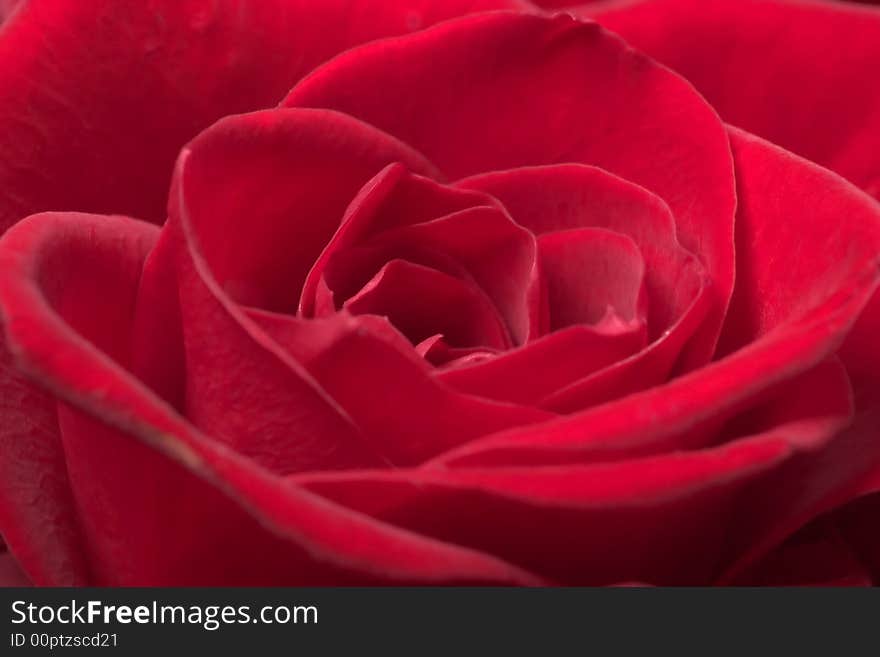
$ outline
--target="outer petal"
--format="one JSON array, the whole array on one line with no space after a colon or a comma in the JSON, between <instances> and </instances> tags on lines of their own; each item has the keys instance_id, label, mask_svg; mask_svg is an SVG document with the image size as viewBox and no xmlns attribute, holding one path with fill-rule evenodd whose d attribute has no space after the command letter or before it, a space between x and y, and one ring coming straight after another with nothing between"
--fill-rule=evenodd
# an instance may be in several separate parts
<instances>
[{"instance_id":1,"label":"outer petal","mask_svg":"<svg viewBox=\"0 0 880 657\"><path fill-rule=\"evenodd\" d=\"M871 586L871 575L867 568L831 518L823 517L799 531L740 577L735 585L768 586Z\"/></svg>"},{"instance_id":2,"label":"outer petal","mask_svg":"<svg viewBox=\"0 0 880 657\"><path fill-rule=\"evenodd\" d=\"M525 15L493 14L452 21L409 37L376 42L341 55L306 77L283 102L288 106L332 108L352 114L396 136L426 154L448 177L455 179L497 169L570 162L594 164L644 186L664 199L675 214L681 243L702 258L714 283L711 311L692 347L692 362L704 361L712 350L733 284L733 249L734 183L728 141L715 113L685 81L636 52L599 27L561 16L551 19ZM401 100L389 104L389 93Z\"/></svg>"},{"instance_id":3,"label":"outer petal","mask_svg":"<svg viewBox=\"0 0 880 657\"><path fill-rule=\"evenodd\" d=\"M35 217L9 232L0 244L0 265L9 275L0 279L0 306L8 319L7 337L23 368L67 403L60 405L67 461L97 584L261 584L402 581L464 581L535 583L539 580L490 556L426 538L384 524L325 501L283 481L195 430L124 369L139 266L155 234L147 224L125 220L85 216L46 215ZM109 284L99 295L76 277L98 274ZM90 289L92 298L84 304L83 293Z\"/></svg>"},{"instance_id":4,"label":"outer petal","mask_svg":"<svg viewBox=\"0 0 880 657\"><path fill-rule=\"evenodd\" d=\"M726 120L834 170L880 199L880 86L865 81L873 78L880 53L880 8L858 6L849 2L796 2L777 0L721 0L709 3L693 0L610 1L583 6L580 13L595 16L604 24L687 77L703 93ZM841 352L853 381L857 404L862 410L880 407L880 352L876 347L876 336L880 331L880 294L876 295L862 314ZM796 243L824 248L826 227L833 237L837 222L832 218L808 240L798 233ZM760 291L751 284L752 294Z\"/></svg>"},{"instance_id":5,"label":"outer petal","mask_svg":"<svg viewBox=\"0 0 880 657\"><path fill-rule=\"evenodd\" d=\"M532 0L532 3L537 6L544 9L557 9L566 8L575 5L582 4L574 0Z\"/></svg>"},{"instance_id":6,"label":"outer petal","mask_svg":"<svg viewBox=\"0 0 880 657\"><path fill-rule=\"evenodd\" d=\"M880 524L877 520L880 516L880 492L864 497L838 511L834 516L837 525L844 539L866 568L871 575L875 585L880 585Z\"/></svg>"},{"instance_id":7,"label":"outer petal","mask_svg":"<svg viewBox=\"0 0 880 657\"><path fill-rule=\"evenodd\" d=\"M519 467L447 469L426 467L416 471L309 474L294 478L316 492L386 520L431 535L486 550L564 583L605 584L621 581L640 581L661 584L706 584L754 542L766 539L770 518L783 516L788 507L773 503L771 515L759 508L776 487L798 493L803 482L789 466L828 449L838 431L850 421L851 402L844 369L832 360L799 379L798 395L787 395L789 410L770 420L770 426L723 446L611 463L544 468L530 463ZM763 520L754 524L737 514L751 511ZM781 494L788 505L797 495Z\"/></svg>"},{"instance_id":8,"label":"outer petal","mask_svg":"<svg viewBox=\"0 0 880 657\"><path fill-rule=\"evenodd\" d=\"M330 56L370 39L408 32L443 19L489 9L516 9L525 4L519 0L385 0L258 0L24 0L2 28L0 46L0 232L28 214L46 210L72 210L125 213L159 222L164 221L167 187L175 157L182 145L221 116L273 106L301 76Z\"/></svg>"},{"instance_id":9,"label":"outer petal","mask_svg":"<svg viewBox=\"0 0 880 657\"><path fill-rule=\"evenodd\" d=\"M54 399L49 394L32 386L14 366L12 357L0 333L0 525L7 545L15 551L21 566L36 584L53 585L80 585L89 582L89 569L82 550L78 525L78 516L71 493L57 419Z\"/></svg>"},{"instance_id":10,"label":"outer petal","mask_svg":"<svg viewBox=\"0 0 880 657\"><path fill-rule=\"evenodd\" d=\"M0 3L0 23L7 20L21 2L21 0L2 0Z\"/></svg>"},{"instance_id":11,"label":"outer petal","mask_svg":"<svg viewBox=\"0 0 880 657\"><path fill-rule=\"evenodd\" d=\"M761 337L789 320L812 312L819 301L838 291L854 291L854 280L864 272L870 276L880 274L880 206L846 181L817 166L741 130L731 128L731 142L736 165L739 202L736 233L737 255L737 285L719 348L720 354L726 354Z\"/></svg>"},{"instance_id":12,"label":"outer petal","mask_svg":"<svg viewBox=\"0 0 880 657\"><path fill-rule=\"evenodd\" d=\"M0 550L0 588L6 587L27 586L32 584L28 577L21 569L12 554L7 551Z\"/></svg>"},{"instance_id":13,"label":"outer petal","mask_svg":"<svg viewBox=\"0 0 880 657\"><path fill-rule=\"evenodd\" d=\"M764 0L639 0L598 3L584 6L579 13L596 17L602 24L689 79L726 120L837 172L880 199L880 86L875 83L880 52L880 10L842 2Z\"/></svg>"},{"instance_id":14,"label":"outer petal","mask_svg":"<svg viewBox=\"0 0 880 657\"><path fill-rule=\"evenodd\" d=\"M758 505L744 505L731 511L731 522L740 527L742 532L729 536L728 554L737 556L719 576L719 584L734 581L764 556L796 531L823 514L832 512L864 496L880 492L880 450L877 438L877 428L880 424L880 411L866 416L857 414L852 425L815 453L808 451L799 454L776 473L775 478L760 483L753 489L753 495L764 502ZM864 535L858 545L863 549L870 549L869 535ZM857 554L866 568L870 566L871 552L867 559ZM876 509L868 511L868 517L876 519ZM789 485L796 480L797 486Z\"/></svg>"}]
</instances>

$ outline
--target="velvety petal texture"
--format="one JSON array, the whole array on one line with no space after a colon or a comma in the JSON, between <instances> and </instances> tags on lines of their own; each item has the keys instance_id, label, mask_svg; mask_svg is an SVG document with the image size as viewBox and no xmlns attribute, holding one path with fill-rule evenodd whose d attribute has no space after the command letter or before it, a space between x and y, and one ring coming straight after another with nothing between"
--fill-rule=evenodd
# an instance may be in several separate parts
<instances>
[{"instance_id":1,"label":"velvety petal texture","mask_svg":"<svg viewBox=\"0 0 880 657\"><path fill-rule=\"evenodd\" d=\"M127 335L138 277L145 250L156 238L156 229L140 222L103 216L39 215L17 226L4 239L3 268L11 273L0 287L4 308L15 308L7 317L7 335L13 347L24 351L24 366L68 404L60 408L64 449L93 567L95 583L113 584L254 582L336 581L345 570L369 580L371 576L470 581L537 582L533 577L493 558L380 525L358 514L332 505L282 481L263 468L195 430L125 370L127 355L118 337ZM116 295L92 293L106 313L116 313L113 332L91 322L96 316L82 317L68 303L89 289L73 285L57 286L58 275L84 274L96 266L119 287ZM303 561L318 553L327 566L305 568ZM219 517L218 522L192 523L191 518ZM93 248L85 261L76 258L89 243ZM175 536L173 546L168 546L166 536ZM443 575L445 558L451 570Z\"/></svg>"},{"instance_id":2,"label":"velvety petal texture","mask_svg":"<svg viewBox=\"0 0 880 657\"><path fill-rule=\"evenodd\" d=\"M592 17L690 80L725 120L837 172L880 199L880 88L872 82L880 52L880 8L860 6L843 0L715 0L709 3L698 0L606 0L574 9L578 14Z\"/></svg>"},{"instance_id":3,"label":"velvety petal texture","mask_svg":"<svg viewBox=\"0 0 880 657\"><path fill-rule=\"evenodd\" d=\"M0 551L0 587L13 587L30 586L32 583L20 568L13 555L7 551Z\"/></svg>"},{"instance_id":4,"label":"velvety petal texture","mask_svg":"<svg viewBox=\"0 0 880 657\"><path fill-rule=\"evenodd\" d=\"M216 120L227 115L274 106L298 79L324 60L352 46L380 37L414 31L441 20L485 10L520 9L526 4L518 0L403 0L392 2L337 0L223 0L24 0L11 9L0 34L0 190L0 233L26 215L45 210L73 210L128 214L161 223L165 217L168 184L177 152L187 141Z\"/></svg>"},{"instance_id":5,"label":"velvety petal texture","mask_svg":"<svg viewBox=\"0 0 880 657\"><path fill-rule=\"evenodd\" d=\"M0 521L7 543L15 546L20 564L37 584L66 583L83 585L89 583L90 575L82 545L63 452L61 448L55 401L50 394L31 385L14 367L13 358L4 342L0 348L0 413L3 419L0 429ZM6 553L7 572L14 572L14 558Z\"/></svg>"},{"instance_id":6,"label":"velvety petal texture","mask_svg":"<svg viewBox=\"0 0 880 657\"><path fill-rule=\"evenodd\" d=\"M754 30L727 4L670 0L585 3L456 0L452 2L78 3L25 2L11 10L0 35L0 94L9 128L0 139L0 220L10 227L0 239L0 583L123 585L303 585L354 584L609 585L631 582L659 585L871 585L880 575L880 373L875 337L880 327L880 205L869 195L877 170L871 146L871 90L853 90L853 105L822 97L833 81L820 65L815 86L801 91L804 43L755 67L771 36L787 46L801 27L818 40L835 26L850 33L854 45L828 59L848 68L834 84L849 86L855 54L871 52L872 10L753 0L741 5ZM691 82L581 15L594 12L668 63L682 52L707 52ZM790 121L768 101L774 76L786 75L780 103L805 102L809 107ZM756 84L734 99L728 82L751 68ZM846 136L817 128L833 115L852 124ZM731 23L731 35L709 42L719 22ZM99 26L83 40L70 37L86 23ZM722 72L704 84L701 74L720 62ZM140 61L136 83L119 83Z\"/></svg>"}]
</instances>

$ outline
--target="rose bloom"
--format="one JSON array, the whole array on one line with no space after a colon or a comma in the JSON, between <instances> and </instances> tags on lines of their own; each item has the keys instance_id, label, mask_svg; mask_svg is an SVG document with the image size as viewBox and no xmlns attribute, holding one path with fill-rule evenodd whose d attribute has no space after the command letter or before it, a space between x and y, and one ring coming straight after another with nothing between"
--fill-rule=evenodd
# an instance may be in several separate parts
<instances>
[{"instance_id":1,"label":"rose bloom","mask_svg":"<svg viewBox=\"0 0 880 657\"><path fill-rule=\"evenodd\" d=\"M2 582L65 585L513 584L518 585L869 585L880 581L880 185L880 9L864 4L811 0L605 0L576 6L555 0L29 0L3 3L0 48L0 520Z\"/></svg>"}]
</instances>

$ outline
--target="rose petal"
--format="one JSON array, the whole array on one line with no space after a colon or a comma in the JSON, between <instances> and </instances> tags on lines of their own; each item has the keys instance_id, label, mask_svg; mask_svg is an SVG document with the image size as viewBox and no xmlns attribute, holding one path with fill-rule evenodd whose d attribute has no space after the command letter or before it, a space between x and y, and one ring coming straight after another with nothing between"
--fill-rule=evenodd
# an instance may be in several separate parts
<instances>
[{"instance_id":1,"label":"rose petal","mask_svg":"<svg viewBox=\"0 0 880 657\"><path fill-rule=\"evenodd\" d=\"M880 206L846 181L817 166L741 130L730 128L731 142L737 174L738 204L736 239L737 249L737 285L719 346L719 354L725 354L753 341L792 318L813 312L822 300L838 292L853 289L853 280L865 273L876 276L880 270Z\"/></svg>"},{"instance_id":2,"label":"rose petal","mask_svg":"<svg viewBox=\"0 0 880 657\"><path fill-rule=\"evenodd\" d=\"M431 167L408 148L360 123L332 112L276 110L226 119L195 140L182 154L172 193L168 241L175 242L164 254L174 259L180 306L180 326L157 327L149 305L158 297L175 298L175 289L146 289L140 318L166 336L152 342L147 332L139 328L140 344L152 355L169 343L184 344L184 367L176 370L186 380L184 414L204 431L222 440L276 472L359 466L384 462L383 457L304 368L271 342L240 310L234 301L257 303L262 306L295 308L304 277L325 240L333 233L348 201L367 180L391 161L402 160L418 170ZM151 261L158 276L163 268ZM162 353L164 360L180 354ZM241 236L229 241L230 231Z\"/></svg>"},{"instance_id":3,"label":"rose petal","mask_svg":"<svg viewBox=\"0 0 880 657\"><path fill-rule=\"evenodd\" d=\"M427 365L405 341L391 339L375 330L376 319L368 316L353 317L343 312L323 319L307 320L261 311L250 311L249 315L274 341L307 369L346 411L383 454L395 465L413 465L487 434L507 428L535 423L553 417L549 412L513 404L494 402L458 392L431 377Z\"/></svg>"},{"instance_id":4,"label":"rose petal","mask_svg":"<svg viewBox=\"0 0 880 657\"><path fill-rule=\"evenodd\" d=\"M156 238L144 223L83 216L49 215L33 218L10 231L0 243L0 265L9 275L0 279L0 307L10 320L6 328L9 341L23 368L66 402L63 438L72 448L66 455L94 572L94 584L257 584L422 581L536 583L541 580L492 557L393 528L325 501L274 476L234 452L200 434L134 378L103 347L115 350L127 342L139 268L146 251L142 237ZM60 271L50 256L78 250L85 257L67 275L89 275L102 266L104 286L88 306L64 293L70 288L52 283ZM90 312L105 321L112 312L119 321L89 325ZM76 331L104 327L92 336ZM66 323L68 311L76 325Z\"/></svg>"},{"instance_id":5,"label":"rose petal","mask_svg":"<svg viewBox=\"0 0 880 657\"><path fill-rule=\"evenodd\" d=\"M770 385L796 375L836 351L867 304L880 279L880 206L841 178L753 136L731 128L740 194L737 229L738 282L720 347L730 356L661 387L544 425L480 440L466 446L455 460L465 462L539 462L578 461L596 454L676 446L658 437L676 435L673 427L697 424L760 393Z\"/></svg>"},{"instance_id":6,"label":"rose petal","mask_svg":"<svg viewBox=\"0 0 880 657\"><path fill-rule=\"evenodd\" d=\"M577 324L597 324L610 312L626 322L645 321L647 300L644 286L645 264L639 249L629 237L603 229L584 228L568 231L561 231L541 237L538 242L541 271L546 281L551 331Z\"/></svg>"},{"instance_id":7,"label":"rose petal","mask_svg":"<svg viewBox=\"0 0 880 657\"><path fill-rule=\"evenodd\" d=\"M13 335L24 330L37 341L42 337L30 325L34 319L27 302L15 291L16 275L26 274L33 289L39 286L41 303L66 317L70 333L80 340L99 340L111 355L124 364L130 359L126 328L130 323L142 259L155 240L158 230L147 224L118 217L98 217L76 214L49 214L32 217L8 233L2 241L2 269L11 274L3 280L4 312L9 343L17 357L20 353ZM114 452L98 448L89 434L63 431L67 410L59 407L57 420L54 400L47 399L48 406L41 414L52 418L39 442L27 442L6 456L23 455L29 460L41 456L54 466L49 470L41 461L39 471L45 478L30 476L35 485L45 480L52 494L41 499L42 515L31 516L35 505L24 496L28 489L13 489L5 504L20 505L18 509L30 522L48 520L22 537L11 532L16 527L4 525L5 535L30 571L30 551L35 548L46 552L40 557L72 561L73 573L35 573L35 579L66 580L75 576L79 584L102 576L106 553L113 550L114 535L101 524L109 514L98 473L113 476L126 462L113 462ZM69 370L78 378L83 389L100 394L105 384L90 371ZM135 488L143 484L147 473L139 467L125 475L127 484ZM59 367L70 369L71 365L59 359ZM45 544L60 538L58 546ZM52 434L59 443L52 444Z\"/></svg>"},{"instance_id":8,"label":"rose petal","mask_svg":"<svg viewBox=\"0 0 880 657\"><path fill-rule=\"evenodd\" d=\"M597 17L602 24L689 79L727 121L835 171L880 199L880 86L865 83L876 76L875 64L880 56L880 11L843 2L790 2L779 0L720 0L709 3L698 0L654 0L612 3L585 6L580 13Z\"/></svg>"},{"instance_id":9,"label":"rose petal","mask_svg":"<svg viewBox=\"0 0 880 657\"><path fill-rule=\"evenodd\" d=\"M682 363L684 346L696 332L710 310L711 302L710 286L706 280L702 280L691 302L677 322L645 348L629 357L611 364L578 380L573 381L544 398L542 407L562 413L572 413L664 383L672 377L677 369L686 370Z\"/></svg>"},{"instance_id":10,"label":"rose petal","mask_svg":"<svg viewBox=\"0 0 880 657\"><path fill-rule=\"evenodd\" d=\"M874 295L861 315L840 350L840 355L846 366L854 385L857 405L860 409L880 408L880 352L877 348L877 337L880 333L880 290Z\"/></svg>"},{"instance_id":11,"label":"rose petal","mask_svg":"<svg viewBox=\"0 0 880 657\"><path fill-rule=\"evenodd\" d=\"M11 587L19 587L32 586L33 584L21 568L11 553L0 550L0 588Z\"/></svg>"},{"instance_id":12,"label":"rose petal","mask_svg":"<svg viewBox=\"0 0 880 657\"><path fill-rule=\"evenodd\" d=\"M184 365L185 357L176 265L179 242L172 231L161 231L154 247L144 260L131 338L132 342L130 370L134 375L179 412L183 413L185 408L187 378Z\"/></svg>"},{"instance_id":13,"label":"rose petal","mask_svg":"<svg viewBox=\"0 0 880 657\"><path fill-rule=\"evenodd\" d=\"M399 260L392 260L359 293L345 301L344 308L355 314L370 314L387 316L393 325L410 339L414 345L439 332L451 344L461 346L483 346L500 349L507 348L511 342L506 329L490 299L470 282L460 280L433 269Z\"/></svg>"},{"instance_id":14,"label":"rose petal","mask_svg":"<svg viewBox=\"0 0 880 657\"><path fill-rule=\"evenodd\" d=\"M764 501L748 508L744 506L729 511L732 523L738 527L741 533L732 534L728 543L728 552L738 558L726 560L729 565L719 576L719 583L725 584L735 581L791 535L817 518L844 506L860 497L880 492L880 452L878 448L876 427L880 424L880 414L876 411L867 415L857 414L851 427L841 432L819 451L800 453L776 473L775 478L755 485L753 492L755 498ZM799 482L793 487L789 482Z\"/></svg>"},{"instance_id":15,"label":"rose petal","mask_svg":"<svg viewBox=\"0 0 880 657\"><path fill-rule=\"evenodd\" d=\"M513 468L421 469L414 471L388 471L306 474L293 480L330 499L421 533L491 552L566 584L608 584L626 580L661 584L706 584L712 582L720 565L730 563L729 538L732 533L745 542L757 536L729 519L729 511L761 505L755 487L758 483L777 485L800 481L784 477L782 468L798 454L808 454L827 444L850 419L851 401L844 370L834 362L821 366L798 382L810 395L787 422L734 443L713 448L589 466L541 467L531 464Z\"/></svg>"},{"instance_id":16,"label":"rose petal","mask_svg":"<svg viewBox=\"0 0 880 657\"><path fill-rule=\"evenodd\" d=\"M520 344L535 333L540 322L536 296L538 273L537 249L534 237L529 232L515 224L501 208L477 206L424 223L402 227L382 233L365 245L379 251L405 254L411 251L424 251L450 257L463 268L493 301L501 314L514 342Z\"/></svg>"},{"instance_id":17,"label":"rose petal","mask_svg":"<svg viewBox=\"0 0 880 657\"><path fill-rule=\"evenodd\" d=\"M81 585L89 582L88 566L82 552L77 524L77 512L71 495L53 399L46 393L33 387L13 366L13 360L4 341L0 338L0 525L3 529L5 542L16 551L20 565L35 583L43 585Z\"/></svg>"},{"instance_id":18,"label":"rose petal","mask_svg":"<svg viewBox=\"0 0 880 657\"><path fill-rule=\"evenodd\" d=\"M635 52L601 28L560 16L550 19L526 15L489 14L452 21L408 37L375 42L336 57L298 84L283 103L288 106L333 108L354 115L398 137L424 153L453 179L497 169L568 162L595 164L654 191L667 202L675 215L682 243L703 260L712 279L711 310L691 348L693 362L704 362L711 353L733 284L733 221L735 200L732 165L726 135L712 108L682 79ZM406 100L389 104L389 94Z\"/></svg>"},{"instance_id":19,"label":"rose petal","mask_svg":"<svg viewBox=\"0 0 880 657\"><path fill-rule=\"evenodd\" d=\"M645 260L645 282L649 296L648 322L653 340L674 324L692 304L703 279L701 268L692 255L681 247L676 236L675 221L669 208L663 200L641 187L595 167L567 164L541 167L527 167L479 175L456 182L457 187L485 192L500 200L516 222L538 235L589 227L601 228L629 236L638 246Z\"/></svg>"},{"instance_id":20,"label":"rose petal","mask_svg":"<svg viewBox=\"0 0 880 657\"><path fill-rule=\"evenodd\" d=\"M444 466L469 466L572 463L625 458L694 446L711 435L711 431L692 434L693 429L707 424L712 426L733 416L755 400L759 400L776 385L791 379L821 361L839 345L875 285L875 275L854 282L853 288L827 302L818 317L786 324L759 341L724 359L664 385L549 422L485 437L438 459Z\"/></svg>"},{"instance_id":21,"label":"rose petal","mask_svg":"<svg viewBox=\"0 0 880 657\"><path fill-rule=\"evenodd\" d=\"M385 463L381 453L358 428L340 406L300 364L292 359L255 325L218 289L198 251L181 254L178 263L178 279L185 351L186 391L185 415L193 424L274 472L285 473L313 469L334 469ZM174 229L187 230L175 224Z\"/></svg>"},{"instance_id":22,"label":"rose petal","mask_svg":"<svg viewBox=\"0 0 880 657\"><path fill-rule=\"evenodd\" d=\"M481 347L463 348L451 347L445 343L440 335L434 335L416 345L416 351L429 362L437 366L452 367L470 364L490 359L502 352Z\"/></svg>"},{"instance_id":23,"label":"rose petal","mask_svg":"<svg viewBox=\"0 0 880 657\"><path fill-rule=\"evenodd\" d=\"M880 526L876 520L880 515L880 492L859 499L835 512L834 517L837 525L845 540L872 576L874 585L880 585Z\"/></svg>"},{"instance_id":24,"label":"rose petal","mask_svg":"<svg viewBox=\"0 0 880 657\"><path fill-rule=\"evenodd\" d=\"M520 8L526 3L516 0L403 0L379 3L369 0L272 0L223 2L163 0L53 0L49 2L23 2L4 25L0 43L0 149L4 164L0 169L0 233L22 217L45 210L74 210L126 214L158 222L164 221L168 182L178 150L193 136L223 116L274 106L302 75L327 58L354 45L380 37L409 32L441 20L476 11Z\"/></svg>"},{"instance_id":25,"label":"rose petal","mask_svg":"<svg viewBox=\"0 0 880 657\"><path fill-rule=\"evenodd\" d=\"M317 282L311 311L309 315L321 317L333 314L340 309L345 300L355 295L391 260L401 260L426 267L460 280L470 282L479 287L465 266L451 254L434 249L430 242L424 243L418 240L391 242L386 240L382 242L350 247L334 253L322 268L321 276Z\"/></svg>"},{"instance_id":26,"label":"rose petal","mask_svg":"<svg viewBox=\"0 0 880 657\"><path fill-rule=\"evenodd\" d=\"M764 558L736 581L736 585L761 586L871 586L871 577L831 520L826 518L813 523L800 531Z\"/></svg>"},{"instance_id":27,"label":"rose petal","mask_svg":"<svg viewBox=\"0 0 880 657\"><path fill-rule=\"evenodd\" d=\"M517 349L473 362L466 361L444 369L436 374L439 380L458 390L488 398L526 404L540 405L546 397L570 384L635 354L645 345L645 326L637 322L626 323L611 318L597 326L572 326L544 336Z\"/></svg>"},{"instance_id":28,"label":"rose petal","mask_svg":"<svg viewBox=\"0 0 880 657\"><path fill-rule=\"evenodd\" d=\"M674 220L668 207L661 199L642 188L594 167L579 165L557 165L542 167L528 167L476 176L456 183L466 188L484 191L500 199L518 222L540 235L591 226L607 229L629 236L638 244L646 263L646 286L651 302L648 309L650 336L654 343L645 351L597 372L587 369L584 377L565 382L557 379L556 384L567 384L545 399L542 404L557 411L572 412L664 382L672 373L683 347L703 321L709 304L709 294L702 269L692 256L680 246L676 237ZM679 360L678 367L687 370L687 364Z\"/></svg>"},{"instance_id":29,"label":"rose petal","mask_svg":"<svg viewBox=\"0 0 880 657\"><path fill-rule=\"evenodd\" d=\"M321 277L324 273L329 261L336 252L350 248L385 230L429 221L470 208L483 206L496 207L496 201L484 195L460 190L440 184L430 179L411 174L399 163L394 163L385 168L364 186L348 207L336 233L325 247L313 266L304 285L299 307L301 313L309 317L314 311L314 299Z\"/></svg>"},{"instance_id":30,"label":"rose petal","mask_svg":"<svg viewBox=\"0 0 880 657\"><path fill-rule=\"evenodd\" d=\"M293 469L351 466L367 458L421 460L478 435L548 416L541 412L465 400L431 382L421 368L390 353L387 362L377 362L378 353L390 348L380 341L373 354L360 353L371 345L369 336L347 334L322 357L317 371L271 339L219 286L235 282L237 302L255 299L267 307L267 290L276 290L275 299L294 305L300 295L294 272L306 276L303 264L320 252L319 240L302 239L303 220L282 220L287 216L308 216L306 236L322 230L328 239L341 218L345 204L365 182L394 159L412 163L411 168L428 167L412 151L354 119L322 110L278 110L237 117L221 123L199 137L181 157L171 200L171 220L164 231L178 231L177 267L188 381L186 412L197 424L278 472ZM413 403L413 416L435 416L448 406L434 403L438 394L447 404L480 407L481 420L471 415L465 429L460 411L453 421L443 421L421 441L411 440L412 425L400 420L390 432L387 409L402 396L424 400L425 410ZM386 372L390 386L374 385L375 400L352 388L351 368ZM323 163L333 184L311 184L312 157ZM241 240L226 240L227 229L240 229L245 216L250 217ZM510 232L526 233L501 216ZM250 207L252 197L265 199L262 206ZM246 396L235 381L249 381ZM231 377L218 386L217 372Z\"/></svg>"},{"instance_id":31,"label":"rose petal","mask_svg":"<svg viewBox=\"0 0 880 657\"><path fill-rule=\"evenodd\" d=\"M340 224L346 207L365 183L391 162L402 162L413 172L434 173L432 165L408 146L367 125L339 113L323 110L281 110L259 112L224 119L199 136L183 151L187 160L184 196L198 249L202 252L218 285L237 302L281 312L295 310L306 275ZM175 184L182 185L179 172ZM172 196L172 210L178 200Z\"/></svg>"}]
</instances>

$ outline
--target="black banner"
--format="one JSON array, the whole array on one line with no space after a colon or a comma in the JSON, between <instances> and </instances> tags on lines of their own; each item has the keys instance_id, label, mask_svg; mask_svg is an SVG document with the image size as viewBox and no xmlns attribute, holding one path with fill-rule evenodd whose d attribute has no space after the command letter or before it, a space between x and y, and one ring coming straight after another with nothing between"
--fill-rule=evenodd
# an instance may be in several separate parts
<instances>
[{"instance_id":1,"label":"black banner","mask_svg":"<svg viewBox=\"0 0 880 657\"><path fill-rule=\"evenodd\" d=\"M387 654L492 654L513 649L538 654L651 654L687 650L703 655L734 649L740 654L764 654L772 650L787 654L804 648L811 654L877 655L880 620L880 592L876 589L657 589L643 588L583 589L415 588L143 589L22 589L1 589L4 629L0 650L1 655L82 653L131 655L150 654L207 654L211 651L261 654L349 654L353 651Z\"/></svg>"}]
</instances>

